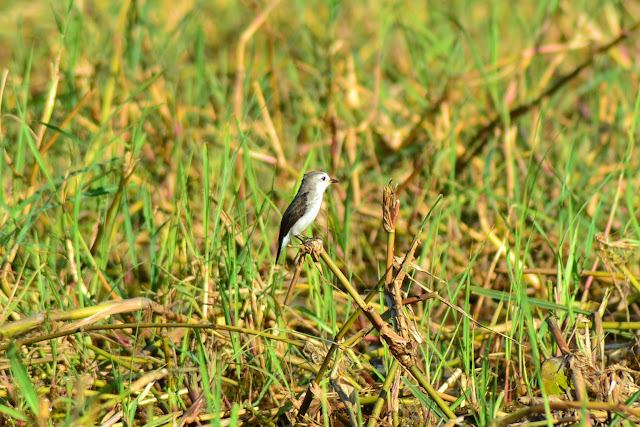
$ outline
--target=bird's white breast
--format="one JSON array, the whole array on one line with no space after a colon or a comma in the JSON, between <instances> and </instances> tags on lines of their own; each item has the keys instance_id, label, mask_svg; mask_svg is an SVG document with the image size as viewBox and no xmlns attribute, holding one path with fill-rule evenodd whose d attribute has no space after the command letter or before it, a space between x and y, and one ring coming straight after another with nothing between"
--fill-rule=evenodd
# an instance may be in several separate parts
<instances>
[{"instance_id":1,"label":"bird's white breast","mask_svg":"<svg viewBox=\"0 0 640 427\"><path fill-rule=\"evenodd\" d=\"M323 191L318 191L311 194L308 202L306 211L300 218L292 227L289 233L290 236L300 235L305 229L307 229L317 216L321 207L323 195Z\"/></svg>"}]
</instances>

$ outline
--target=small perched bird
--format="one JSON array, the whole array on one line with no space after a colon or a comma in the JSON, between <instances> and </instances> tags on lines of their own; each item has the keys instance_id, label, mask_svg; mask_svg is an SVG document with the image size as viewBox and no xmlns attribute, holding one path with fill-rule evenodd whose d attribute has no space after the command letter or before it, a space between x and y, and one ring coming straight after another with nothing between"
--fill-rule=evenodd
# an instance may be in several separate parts
<instances>
[{"instance_id":1,"label":"small perched bird","mask_svg":"<svg viewBox=\"0 0 640 427\"><path fill-rule=\"evenodd\" d=\"M318 214L322 203L324 193L330 184L339 182L336 179L330 178L328 174L322 171L312 171L305 174L300 187L296 195L291 203L286 210L282 218L279 235L276 259L276 264L281 252L290 242L293 237L301 234L314 221Z\"/></svg>"}]
</instances>

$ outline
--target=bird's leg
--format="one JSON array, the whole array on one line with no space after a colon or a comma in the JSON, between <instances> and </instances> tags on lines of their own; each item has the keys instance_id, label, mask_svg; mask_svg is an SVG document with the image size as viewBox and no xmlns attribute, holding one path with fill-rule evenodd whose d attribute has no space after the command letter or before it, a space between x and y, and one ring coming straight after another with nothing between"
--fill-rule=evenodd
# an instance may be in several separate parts
<instances>
[{"instance_id":1,"label":"bird's leg","mask_svg":"<svg viewBox=\"0 0 640 427\"><path fill-rule=\"evenodd\" d=\"M322 239L319 237L307 237L303 235L295 235L295 237L299 239L301 241L301 245L311 245L315 244L312 242L318 241L322 242Z\"/></svg>"},{"instance_id":2,"label":"bird's leg","mask_svg":"<svg viewBox=\"0 0 640 427\"><path fill-rule=\"evenodd\" d=\"M305 236L300 234L297 234L293 237L295 237L299 240L301 241L299 242L303 242L308 239L309 239L309 238Z\"/></svg>"},{"instance_id":3,"label":"bird's leg","mask_svg":"<svg viewBox=\"0 0 640 427\"><path fill-rule=\"evenodd\" d=\"M311 255L313 259L317 264L320 253L323 251L323 240L319 237L306 237L302 235L295 235L295 237L302 242L297 246L300 250L298 256L303 256L307 254Z\"/></svg>"}]
</instances>

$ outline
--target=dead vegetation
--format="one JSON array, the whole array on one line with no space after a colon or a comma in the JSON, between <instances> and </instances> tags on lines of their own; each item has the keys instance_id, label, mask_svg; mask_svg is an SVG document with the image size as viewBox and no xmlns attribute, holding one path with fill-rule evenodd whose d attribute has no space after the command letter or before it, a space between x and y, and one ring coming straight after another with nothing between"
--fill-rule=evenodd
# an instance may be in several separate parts
<instances>
[{"instance_id":1,"label":"dead vegetation","mask_svg":"<svg viewBox=\"0 0 640 427\"><path fill-rule=\"evenodd\" d=\"M8 67L0 70L0 174L3 184L0 215L0 420L10 425L407 425L630 424L640 422L637 331L640 327L638 260L638 162L634 144L637 110L638 5L604 1L583 7L545 2L490 7L472 2L426 10L418 5L291 4L283 1L198 4L187 2L181 5L139 2L54 5L50 16L25 5L12 5L4 16L25 16L23 28L7 20L0 55ZM303 171L325 168L342 181L327 198L311 239L299 242L295 258L276 268L273 261L278 221Z\"/></svg>"}]
</instances>

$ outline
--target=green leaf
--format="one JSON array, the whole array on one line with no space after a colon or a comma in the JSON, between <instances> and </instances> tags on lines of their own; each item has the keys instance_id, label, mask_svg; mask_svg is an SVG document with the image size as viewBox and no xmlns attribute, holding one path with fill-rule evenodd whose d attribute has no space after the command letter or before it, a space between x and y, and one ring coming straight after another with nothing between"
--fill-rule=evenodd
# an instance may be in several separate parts
<instances>
[{"instance_id":1,"label":"green leaf","mask_svg":"<svg viewBox=\"0 0 640 427\"><path fill-rule=\"evenodd\" d=\"M0 405L0 413L6 414L10 419L17 420L28 421L29 419L27 416L22 413L19 412L12 408L6 406Z\"/></svg>"},{"instance_id":2,"label":"green leaf","mask_svg":"<svg viewBox=\"0 0 640 427\"><path fill-rule=\"evenodd\" d=\"M494 299L501 300L507 302L515 302L515 295L506 292L483 288L478 286L472 285L470 288L471 292L477 295L485 296ZM568 312L569 311L569 307L557 303L551 302L536 298L527 298L530 304L544 309L553 310L560 310ZM574 312L590 316L592 312L576 308L572 308Z\"/></svg>"},{"instance_id":3,"label":"green leaf","mask_svg":"<svg viewBox=\"0 0 640 427\"><path fill-rule=\"evenodd\" d=\"M28 405L37 418L39 415L39 405L36 391L32 384L26 368L21 359L18 349L12 341L7 354L10 360L11 369L16 380L26 400Z\"/></svg>"},{"instance_id":4,"label":"green leaf","mask_svg":"<svg viewBox=\"0 0 640 427\"><path fill-rule=\"evenodd\" d=\"M406 387L411 391L412 395L416 397L428 410L433 412L441 419L446 419L447 417L437 405L418 387L410 382L411 381L403 376L401 379Z\"/></svg>"},{"instance_id":5,"label":"green leaf","mask_svg":"<svg viewBox=\"0 0 640 427\"><path fill-rule=\"evenodd\" d=\"M573 385L570 381L567 375L565 363L565 358L561 357L556 357L545 360L541 367L541 371L545 390L548 395L559 395L557 396L565 395L569 388L573 389Z\"/></svg>"}]
</instances>

